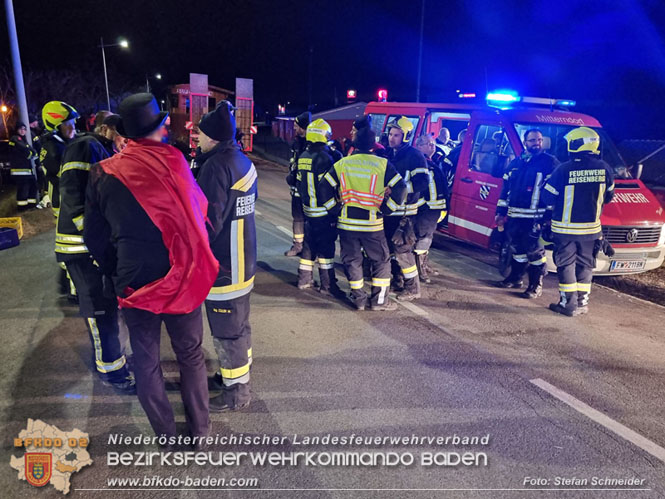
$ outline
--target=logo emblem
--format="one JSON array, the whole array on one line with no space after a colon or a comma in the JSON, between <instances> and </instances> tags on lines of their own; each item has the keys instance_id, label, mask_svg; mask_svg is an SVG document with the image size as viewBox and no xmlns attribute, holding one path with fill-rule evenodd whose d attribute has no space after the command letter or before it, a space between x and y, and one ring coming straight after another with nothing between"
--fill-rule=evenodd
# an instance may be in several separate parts
<instances>
[{"instance_id":1,"label":"logo emblem","mask_svg":"<svg viewBox=\"0 0 665 499\"><path fill-rule=\"evenodd\" d=\"M637 229L634 228L627 232L626 237L626 241L630 243L634 243L636 241L638 237L638 233L639 233Z\"/></svg>"},{"instance_id":2,"label":"logo emblem","mask_svg":"<svg viewBox=\"0 0 665 499\"><path fill-rule=\"evenodd\" d=\"M490 191L490 187L489 187L485 185L481 185L479 191L480 197L482 200L486 200L489 195Z\"/></svg>"},{"instance_id":3,"label":"logo emblem","mask_svg":"<svg viewBox=\"0 0 665 499\"><path fill-rule=\"evenodd\" d=\"M36 487L41 487L45 485L50 481L52 470L52 453L25 453L25 472L26 480L32 485Z\"/></svg>"}]
</instances>

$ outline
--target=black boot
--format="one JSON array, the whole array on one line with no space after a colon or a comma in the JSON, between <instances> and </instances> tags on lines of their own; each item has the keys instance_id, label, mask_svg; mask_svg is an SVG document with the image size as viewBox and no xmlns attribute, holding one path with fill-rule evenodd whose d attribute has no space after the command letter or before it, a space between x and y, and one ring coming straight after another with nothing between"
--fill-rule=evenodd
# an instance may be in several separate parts
<instances>
[{"instance_id":1,"label":"black boot","mask_svg":"<svg viewBox=\"0 0 665 499\"><path fill-rule=\"evenodd\" d=\"M523 285L523 276L526 269L527 263L517 262L513 260L511 267L511 271L508 277L507 277L502 281L500 281L496 284L500 287L505 288L515 288L520 289Z\"/></svg>"},{"instance_id":2,"label":"black boot","mask_svg":"<svg viewBox=\"0 0 665 499\"><path fill-rule=\"evenodd\" d=\"M325 269L319 268L320 283L320 287L319 292L327 296L338 297L343 294L338 286L336 277L334 269Z\"/></svg>"},{"instance_id":3,"label":"black boot","mask_svg":"<svg viewBox=\"0 0 665 499\"><path fill-rule=\"evenodd\" d=\"M312 270L305 270L299 269L298 274L298 280L297 285L298 289L306 289L314 287L313 274Z\"/></svg>"},{"instance_id":4,"label":"black boot","mask_svg":"<svg viewBox=\"0 0 665 499\"><path fill-rule=\"evenodd\" d=\"M210 412L226 412L239 410L249 405L251 397L249 387L247 383L237 383L230 386L223 386L221 394L209 400L209 408Z\"/></svg>"},{"instance_id":5,"label":"black boot","mask_svg":"<svg viewBox=\"0 0 665 499\"><path fill-rule=\"evenodd\" d=\"M421 281L427 284L431 284L431 280L428 274L427 269L424 264L425 262L425 254L416 254L415 256L418 273L420 281Z\"/></svg>"},{"instance_id":6,"label":"black boot","mask_svg":"<svg viewBox=\"0 0 665 499\"><path fill-rule=\"evenodd\" d=\"M560 291L560 301L557 303L553 303L549 305L549 309L557 313L570 317L572 317L586 313L587 310L582 310L578 308L577 297L577 292L566 292Z\"/></svg>"},{"instance_id":7,"label":"black boot","mask_svg":"<svg viewBox=\"0 0 665 499\"><path fill-rule=\"evenodd\" d=\"M539 265L530 265L528 270L529 280L529 285L522 295L528 299L534 299L539 297L542 295L543 287L543 280L546 270L544 264Z\"/></svg>"}]
</instances>

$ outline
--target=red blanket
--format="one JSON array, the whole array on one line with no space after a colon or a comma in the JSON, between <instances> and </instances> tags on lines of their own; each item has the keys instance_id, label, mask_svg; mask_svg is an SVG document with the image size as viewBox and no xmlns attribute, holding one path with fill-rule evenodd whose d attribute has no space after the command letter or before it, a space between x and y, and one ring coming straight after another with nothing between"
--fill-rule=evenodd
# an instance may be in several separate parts
<instances>
[{"instance_id":1,"label":"red blanket","mask_svg":"<svg viewBox=\"0 0 665 499\"><path fill-rule=\"evenodd\" d=\"M164 243L169 253L171 268L166 276L131 292L126 298L117 298L121 308L137 308L155 313L182 314L195 310L206 298L218 273L219 264L210 250L205 223L208 203L205 196L194 179L183 155L174 147L147 139L130 140L123 152L99 163L105 172L117 178L126 186L162 233Z\"/></svg>"}]
</instances>

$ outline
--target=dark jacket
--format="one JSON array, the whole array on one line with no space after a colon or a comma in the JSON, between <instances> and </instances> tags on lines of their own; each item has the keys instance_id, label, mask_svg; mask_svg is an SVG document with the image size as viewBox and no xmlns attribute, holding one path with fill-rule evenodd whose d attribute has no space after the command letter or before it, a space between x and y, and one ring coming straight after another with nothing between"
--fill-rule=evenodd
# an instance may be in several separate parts
<instances>
[{"instance_id":1,"label":"dark jacket","mask_svg":"<svg viewBox=\"0 0 665 499\"><path fill-rule=\"evenodd\" d=\"M59 211L60 202L59 189L59 175L62 159L67 143L57 132L50 132L40 136L41 148L39 160L46 172L45 176L50 185L49 194L53 210L56 215Z\"/></svg>"},{"instance_id":2,"label":"dark jacket","mask_svg":"<svg viewBox=\"0 0 665 499\"><path fill-rule=\"evenodd\" d=\"M16 135L11 137L8 143L10 150L10 161L11 167L10 174L13 176L33 176L32 161L37 158L37 154L33 147L28 144L26 138L20 135Z\"/></svg>"},{"instance_id":3,"label":"dark jacket","mask_svg":"<svg viewBox=\"0 0 665 499\"><path fill-rule=\"evenodd\" d=\"M300 155L304 152L306 148L308 143L304 137L296 136L291 146L291 151L289 163L289 175L297 170L297 162ZM295 185L288 184L290 185L290 192L292 196L299 197L299 194L295 188ZM289 183L289 176L287 176L287 183Z\"/></svg>"},{"instance_id":4,"label":"dark jacket","mask_svg":"<svg viewBox=\"0 0 665 499\"><path fill-rule=\"evenodd\" d=\"M512 219L527 219L536 220L540 219L545 211L543 207L539 207L539 202L541 198L542 189L554 169L560 163L555 157L546 153L541 153L534 156L524 155L511 161L503 177L504 182L497 206L496 215L507 216Z\"/></svg>"},{"instance_id":5,"label":"dark jacket","mask_svg":"<svg viewBox=\"0 0 665 499\"><path fill-rule=\"evenodd\" d=\"M547 208L546 220L551 217L551 229L553 234L565 238L577 240L589 240L598 239L602 229L600 218L603 205L610 202L614 194L614 176L611 167L604 161L590 154L584 154L562 164L553 171L543 190L543 194L540 203L542 208Z\"/></svg>"},{"instance_id":6,"label":"dark jacket","mask_svg":"<svg viewBox=\"0 0 665 499\"><path fill-rule=\"evenodd\" d=\"M446 175L440 165L428 158L426 159L429 175L429 181L427 189L423 192L423 196L425 203L419 208L419 212L423 212L429 210L447 210L448 186Z\"/></svg>"},{"instance_id":7,"label":"dark jacket","mask_svg":"<svg viewBox=\"0 0 665 499\"><path fill-rule=\"evenodd\" d=\"M163 241L162 234L126 186L118 179L105 173L98 163L90 169L89 182L86 193L86 201L84 221L84 238L87 247L104 273L112 277L116 295L123 297L127 288L138 289L165 276L171 268L168 251Z\"/></svg>"},{"instance_id":8,"label":"dark jacket","mask_svg":"<svg viewBox=\"0 0 665 499\"><path fill-rule=\"evenodd\" d=\"M91 166L109 157L113 154L112 142L98 134L86 134L75 139L68 144L63 155L59 178L60 204L60 211L57 221L55 249L57 262L66 262L78 258L88 258L89 252L83 241L84 211L87 185Z\"/></svg>"},{"instance_id":9,"label":"dark jacket","mask_svg":"<svg viewBox=\"0 0 665 499\"><path fill-rule=\"evenodd\" d=\"M331 152L327 145L321 142L315 143L309 143L306 149L299 157L296 170L291 172L287 180L288 184L295 187L302 201L304 214L309 218L319 218L327 216L327 210L317 202L317 192L318 184L326 173L331 169L334 162Z\"/></svg>"},{"instance_id":10,"label":"dark jacket","mask_svg":"<svg viewBox=\"0 0 665 499\"><path fill-rule=\"evenodd\" d=\"M407 186L407 196L404 207L389 214L392 216L415 215L419 207L425 203L424 194L428 187L429 181L429 172L424 155L417 149L406 144L396 150L389 147L387 158L395 167L397 171L403 178Z\"/></svg>"},{"instance_id":11,"label":"dark jacket","mask_svg":"<svg viewBox=\"0 0 665 499\"><path fill-rule=\"evenodd\" d=\"M253 287L256 270L257 248L254 212L258 193L257 186L257 172L251 160L243 154L233 139L219 143L212 150L198 156L195 160L200 166L197 181L208 200L209 235L211 248L220 265L219 273L214 285L210 292L209 298L218 301L234 299L249 293Z\"/></svg>"}]
</instances>

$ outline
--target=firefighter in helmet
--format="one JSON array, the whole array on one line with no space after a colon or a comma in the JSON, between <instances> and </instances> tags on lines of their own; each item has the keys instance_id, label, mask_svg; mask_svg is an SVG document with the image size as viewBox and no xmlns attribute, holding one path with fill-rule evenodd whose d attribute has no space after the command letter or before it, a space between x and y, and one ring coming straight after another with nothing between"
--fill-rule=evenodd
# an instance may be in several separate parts
<instances>
[{"instance_id":1,"label":"firefighter in helmet","mask_svg":"<svg viewBox=\"0 0 665 499\"><path fill-rule=\"evenodd\" d=\"M387 241L393 257L391 261L394 289L398 291L397 299L401 301L411 301L420 297L420 287L414 250L416 241L415 233L413 229L418 208L427 202L424 196L429 184L429 172L424 155L417 149L408 145L415 127L408 118L402 116L388 125L389 133L388 137L389 145L387 159L392 163L407 185L407 196L405 202L396 210L385 217L384 226Z\"/></svg>"},{"instance_id":2,"label":"firefighter in helmet","mask_svg":"<svg viewBox=\"0 0 665 499\"><path fill-rule=\"evenodd\" d=\"M395 310L396 304L388 299L390 280L390 255L383 229L383 215L401 207L406 195L406 185L393 166L385 159L371 153L375 142L375 132L369 127L361 127L355 135L353 143L354 153L335 163L320 183L319 198L330 214L337 214L337 227L340 236L341 256L351 291L349 298L357 310L364 310L368 304L372 311ZM364 289L363 262L363 249L371 265L371 295L369 299Z\"/></svg>"},{"instance_id":3,"label":"firefighter in helmet","mask_svg":"<svg viewBox=\"0 0 665 499\"><path fill-rule=\"evenodd\" d=\"M602 239L602 228L600 220L603 206L611 201L614 193L613 173L611 167L599 157L600 151L600 138L597 132L587 127L579 127L570 131L566 136L570 160L558 166L545 185L540 205L546 208L545 220L551 220L551 232L554 244L554 263L556 264L559 283L560 301L550 305L550 310L570 317L587 313L593 270L595 263L594 249L598 247L597 242Z\"/></svg>"},{"instance_id":4,"label":"firefighter in helmet","mask_svg":"<svg viewBox=\"0 0 665 499\"><path fill-rule=\"evenodd\" d=\"M59 175L62 158L66 145L76 136L76 125L75 120L80 117L76 109L62 101L50 101L42 108L42 120L47 131L40 139L42 146L40 154L40 161L46 172L46 179L48 183L48 195L50 199L54 215L58 216L60 203L59 192Z\"/></svg>"},{"instance_id":5,"label":"firefighter in helmet","mask_svg":"<svg viewBox=\"0 0 665 499\"><path fill-rule=\"evenodd\" d=\"M317 198L318 185L325 174L332 168L334 161L327 144L332 132L330 125L324 119L317 119L308 124L306 138L308 144L306 149L298 158L297 167L288 178L289 185L295 186L300 196L305 216L305 229L303 249L300 256L297 285L300 290L314 286L313 273L315 262L319 263L320 292L327 295L338 295L339 291L334 272L334 263L335 243L337 236L335 216L329 214L324 206L319 205Z\"/></svg>"}]
</instances>

